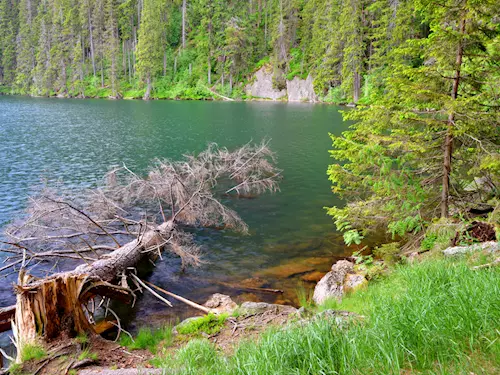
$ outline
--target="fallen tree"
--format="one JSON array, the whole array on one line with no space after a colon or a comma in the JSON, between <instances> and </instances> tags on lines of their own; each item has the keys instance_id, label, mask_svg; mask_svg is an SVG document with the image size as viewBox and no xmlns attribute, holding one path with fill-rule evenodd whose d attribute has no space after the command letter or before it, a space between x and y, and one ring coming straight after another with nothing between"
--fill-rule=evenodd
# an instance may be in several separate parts
<instances>
[{"instance_id":1,"label":"fallen tree","mask_svg":"<svg viewBox=\"0 0 500 375\"><path fill-rule=\"evenodd\" d=\"M277 182L280 172L276 169L274 155L266 142L259 145L248 144L232 152L213 144L205 151L197 155L189 155L182 161L157 160L145 177L138 176L125 166L113 169L106 175L104 185L77 197L72 193L45 189L35 198L31 198L25 219L7 228L6 235L8 239L0 250L9 253L9 262L2 270L13 268L19 271L18 283L15 287L17 299L12 327L19 360L24 346L37 341L50 341L62 336L73 337L82 333L94 333L94 315L99 308L116 315L109 307L110 298L128 302L135 300L136 293L148 288L135 274L135 265L143 259L161 257L162 250L167 250L181 257L183 267L200 264L200 250L191 234L185 231L186 227L221 227L243 232L247 232L247 227L238 214L223 204L217 197L219 193L232 194L258 194L279 189ZM44 267L47 276L39 278L30 275L36 268L40 273L40 262L57 265L61 259L81 263L71 270L63 272L54 272Z\"/></svg>"}]
</instances>

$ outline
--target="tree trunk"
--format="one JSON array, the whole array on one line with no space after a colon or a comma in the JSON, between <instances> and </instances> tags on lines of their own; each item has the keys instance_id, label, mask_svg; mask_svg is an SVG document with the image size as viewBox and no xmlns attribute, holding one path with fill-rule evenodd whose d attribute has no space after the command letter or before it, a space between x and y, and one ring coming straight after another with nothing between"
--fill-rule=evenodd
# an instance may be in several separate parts
<instances>
[{"instance_id":1,"label":"tree trunk","mask_svg":"<svg viewBox=\"0 0 500 375\"><path fill-rule=\"evenodd\" d=\"M167 53L168 52L164 51L163 58L163 74L164 78L166 76L167 64Z\"/></svg>"},{"instance_id":2,"label":"tree trunk","mask_svg":"<svg viewBox=\"0 0 500 375\"><path fill-rule=\"evenodd\" d=\"M93 33L92 29L91 16L90 8L89 6L88 14L89 28L90 48L92 65L93 69L93 74L95 78L96 75L95 57L94 50Z\"/></svg>"},{"instance_id":3,"label":"tree trunk","mask_svg":"<svg viewBox=\"0 0 500 375\"><path fill-rule=\"evenodd\" d=\"M150 99L151 89L151 75L149 72L147 79L147 86L146 91L143 97L143 100L148 100Z\"/></svg>"},{"instance_id":4,"label":"tree trunk","mask_svg":"<svg viewBox=\"0 0 500 375\"><path fill-rule=\"evenodd\" d=\"M359 72L355 71L354 73L353 92L353 99L354 103L357 103L360 97L361 81L360 75Z\"/></svg>"},{"instance_id":5,"label":"tree trunk","mask_svg":"<svg viewBox=\"0 0 500 375\"><path fill-rule=\"evenodd\" d=\"M98 260L91 264L86 264L79 266L72 271L55 274L45 279L35 280L21 272L19 278L19 283L16 287L17 299L15 311L15 321L12 325L18 351L18 362L23 346L40 340L51 341L65 335L72 337L82 333L94 334L94 329L82 307L92 298L97 295L120 299L126 301L131 299L131 293L129 289L111 284L130 267L134 267L139 261L151 253L150 249L161 246L165 238L172 229L172 223L168 221L145 233L139 238L128 243L111 253L108 257Z\"/></svg>"},{"instance_id":6,"label":"tree trunk","mask_svg":"<svg viewBox=\"0 0 500 375\"><path fill-rule=\"evenodd\" d=\"M212 70L210 54L209 53L207 64L208 65L207 72L207 80L209 85L211 85L211 70Z\"/></svg>"},{"instance_id":7,"label":"tree trunk","mask_svg":"<svg viewBox=\"0 0 500 375\"><path fill-rule=\"evenodd\" d=\"M182 7L182 48L185 49L186 47L186 0L183 0Z\"/></svg>"},{"instance_id":8,"label":"tree trunk","mask_svg":"<svg viewBox=\"0 0 500 375\"><path fill-rule=\"evenodd\" d=\"M455 116L454 112L450 112L448 119L448 126L444 142L443 174L441 204L441 217L445 218L449 217L449 191L451 168L451 164L453 148L453 129ZM460 31L461 37L458 46L456 55L455 74L451 95L452 100L456 100L457 98L461 75L461 67L463 59L463 40L466 30L466 20L464 15L460 23Z\"/></svg>"}]
</instances>

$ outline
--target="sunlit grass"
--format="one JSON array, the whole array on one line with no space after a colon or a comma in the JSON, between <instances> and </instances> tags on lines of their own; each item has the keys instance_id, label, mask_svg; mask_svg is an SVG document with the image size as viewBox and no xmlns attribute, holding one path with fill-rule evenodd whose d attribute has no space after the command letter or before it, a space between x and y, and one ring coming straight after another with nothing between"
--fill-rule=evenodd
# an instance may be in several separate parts
<instances>
[{"instance_id":1,"label":"sunlit grass","mask_svg":"<svg viewBox=\"0 0 500 375\"><path fill-rule=\"evenodd\" d=\"M340 326L323 318L313 321L308 324L284 329L275 329L263 335L258 343L250 342L241 344L231 356L227 357L218 352L207 340L191 342L174 356L166 358L162 364L178 374L351 374L465 374L491 374L500 366L500 271L496 268L473 270L465 259L457 261L441 259L434 259L413 265L397 266L390 275L378 282L374 282L366 289L346 297L342 303L330 301L323 308L329 307L357 312L365 317Z\"/></svg>"},{"instance_id":2,"label":"sunlit grass","mask_svg":"<svg viewBox=\"0 0 500 375\"><path fill-rule=\"evenodd\" d=\"M40 345L36 344L26 344L25 346L24 344L21 354L21 359L23 362L31 360L38 360L44 358L47 354L47 353L44 347Z\"/></svg>"},{"instance_id":3,"label":"sunlit grass","mask_svg":"<svg viewBox=\"0 0 500 375\"><path fill-rule=\"evenodd\" d=\"M147 349L153 353L157 351L159 343L161 343L165 346L169 346L173 341L173 335L171 326L164 326L158 329L142 328L140 329L137 335L134 339L126 335L121 336L120 340L120 344L132 350Z\"/></svg>"}]
</instances>

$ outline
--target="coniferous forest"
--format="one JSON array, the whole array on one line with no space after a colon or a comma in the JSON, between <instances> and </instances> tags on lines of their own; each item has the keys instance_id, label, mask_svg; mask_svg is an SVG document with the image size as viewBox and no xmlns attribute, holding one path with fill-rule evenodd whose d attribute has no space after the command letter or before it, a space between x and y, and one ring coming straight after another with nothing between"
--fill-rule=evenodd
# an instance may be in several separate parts
<instances>
[{"instance_id":1,"label":"coniferous forest","mask_svg":"<svg viewBox=\"0 0 500 375\"><path fill-rule=\"evenodd\" d=\"M469 93L498 75L499 43L499 22L496 1L447 0L439 3L425 0L255 0L241 1L207 0L0 0L0 83L4 91L35 96L165 98L203 99L213 97L212 90L230 97L246 98L244 86L252 81L252 74L263 65L272 72L274 88L280 89L286 86L286 80L311 75L315 92L320 100L340 103L372 100L385 92L388 84L385 80L398 72L409 77L419 73L433 80L435 86L444 89L442 82L451 84L459 41L465 41L461 61L467 71L471 71ZM487 88L488 94L497 95L492 88Z\"/></svg>"},{"instance_id":2,"label":"coniferous forest","mask_svg":"<svg viewBox=\"0 0 500 375\"><path fill-rule=\"evenodd\" d=\"M0 0L0 94L68 98L235 100L263 99L333 103L340 106L283 103L151 102L0 97L0 226L6 225L1 238L0 333L12 329L15 352L0 352L11 364L2 374L76 374L80 367L91 366L113 375L124 367L138 374L153 366L174 375L363 374L499 374L500 351L500 0ZM231 150L211 142L203 152L179 156L186 148L194 150L207 141L233 143L264 135L275 138ZM169 315L164 309L183 303L208 315L184 319L180 307ZM42 171L44 187L29 186ZM277 193L273 199L253 200L264 193ZM252 225L251 231L236 211L241 211ZM329 131L333 149L326 152ZM33 191L26 205L19 200ZM97 182L110 163L113 167ZM100 333L116 342L102 340Z\"/></svg>"}]
</instances>

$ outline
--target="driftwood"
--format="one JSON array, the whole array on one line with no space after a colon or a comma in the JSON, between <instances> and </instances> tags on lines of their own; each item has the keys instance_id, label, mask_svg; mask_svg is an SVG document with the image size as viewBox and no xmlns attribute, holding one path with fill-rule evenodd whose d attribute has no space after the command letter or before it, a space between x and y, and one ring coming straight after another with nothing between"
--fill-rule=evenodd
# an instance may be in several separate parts
<instances>
[{"instance_id":1,"label":"driftwood","mask_svg":"<svg viewBox=\"0 0 500 375\"><path fill-rule=\"evenodd\" d=\"M251 287L239 285L223 282L216 282L219 284L227 287L233 289L245 291L249 291L263 293L279 294L283 294L284 292L283 290L279 289L267 288Z\"/></svg>"},{"instance_id":2,"label":"driftwood","mask_svg":"<svg viewBox=\"0 0 500 375\"><path fill-rule=\"evenodd\" d=\"M277 179L280 173L274 166L274 156L265 143L258 145L248 144L233 152L212 145L199 155L186 157L183 162L158 161L146 177L140 177L126 167L113 169L106 177L104 187L93 190L76 200L49 190L32 199L24 220L8 228L6 234L8 239L0 250L8 253L12 260L0 270L19 267L19 281L15 288L17 299L15 310L11 307L0 312L0 321L6 324L11 320L19 362L23 346L32 342L55 340L63 334L73 337L81 333L95 334L93 317L97 307L118 316L107 307L110 299L126 302L134 302L136 292L149 288L135 273L135 266L144 258L161 257L162 250L169 250L181 258L183 267L200 264L199 247L195 244L193 235L182 230L185 226L204 227L224 227L243 232L247 231L246 225L236 213L221 203L216 197L218 184L222 180L226 185L218 193L255 194L277 190ZM44 278L37 279L29 275L30 267L37 267L40 261L68 259L79 260L81 264L71 271L50 273ZM160 290L168 295L191 305L196 304L172 293ZM227 182L234 182L228 189Z\"/></svg>"}]
</instances>

